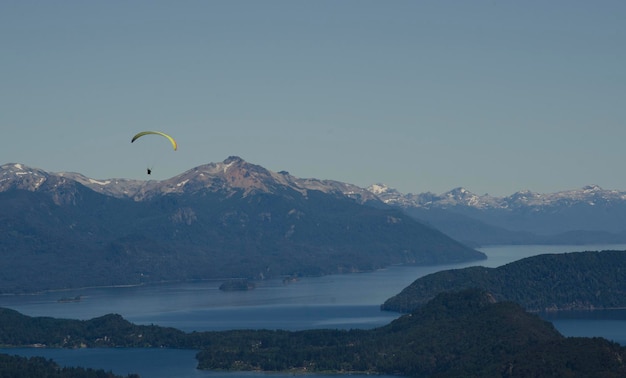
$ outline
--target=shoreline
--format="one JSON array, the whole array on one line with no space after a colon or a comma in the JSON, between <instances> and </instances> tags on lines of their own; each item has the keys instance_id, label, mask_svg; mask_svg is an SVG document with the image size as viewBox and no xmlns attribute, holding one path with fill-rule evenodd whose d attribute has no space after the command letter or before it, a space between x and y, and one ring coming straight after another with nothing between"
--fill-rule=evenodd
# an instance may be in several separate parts
<instances>
[{"instance_id":1,"label":"shoreline","mask_svg":"<svg viewBox=\"0 0 626 378\"><path fill-rule=\"evenodd\" d=\"M42 290L33 292L11 293L0 293L0 297L21 297L36 296L48 294L74 292L83 290L104 289L118 289L156 286L163 285L189 284L207 282L214 282L219 290L219 284L232 279L224 278L208 278L206 279L176 280L167 280L155 282L145 282L134 284L102 285L87 286L74 288L65 288ZM582 307L563 307L536 309L525 309L526 312L533 314L544 314L549 315L563 313L588 312L626 310L626 306L608 307L590 305ZM272 278L259 281L270 281L275 280L284 284L297 282L299 279L309 277L314 278L320 276L317 275L313 276L288 276ZM355 274L386 270L394 266L388 266L383 268L373 269L369 271L350 272L329 274L324 276ZM402 312L380 309L384 312L403 314ZM58 302L65 303L64 297L58 299ZM79 294L81 298L86 298L86 296ZM403 266L407 264L394 265L397 266ZM79 302L74 300L66 302ZM254 282L258 280L248 280ZM0 308L5 307L0 305ZM295 280L289 281L294 278Z\"/></svg>"}]
</instances>

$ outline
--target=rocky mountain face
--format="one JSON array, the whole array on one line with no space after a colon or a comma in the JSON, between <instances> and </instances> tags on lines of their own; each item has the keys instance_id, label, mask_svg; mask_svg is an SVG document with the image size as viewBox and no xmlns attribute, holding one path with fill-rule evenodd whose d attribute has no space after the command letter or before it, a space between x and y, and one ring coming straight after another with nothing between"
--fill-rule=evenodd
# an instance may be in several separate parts
<instances>
[{"instance_id":1,"label":"rocky mountain face","mask_svg":"<svg viewBox=\"0 0 626 378\"><path fill-rule=\"evenodd\" d=\"M306 196L307 191L316 191L351 198L361 203L380 200L368 190L350 184L329 180L307 179L297 178L284 171L276 173L257 165L251 164L236 156L232 156L221 162L208 164L196 167L172 178L161 181L151 181L120 179L95 180L78 173L65 172L57 173L49 173L39 169L27 167L21 164L7 164L0 166L0 192L12 189L20 189L37 192L43 184L50 180L74 181L99 193L119 198L127 198L140 201L167 194L193 194L201 191L230 193L243 192L244 196L253 193L271 193L278 190L289 189Z\"/></svg>"},{"instance_id":2,"label":"rocky mountain face","mask_svg":"<svg viewBox=\"0 0 626 378\"><path fill-rule=\"evenodd\" d=\"M401 211L385 205L370 191L352 185L333 181L297 178L285 172L274 172L232 156L223 162L199 166L165 181L148 181L117 179L95 180L76 173L52 173L18 164L0 165L0 252L4 262L0 267L0 292L15 292L99 285L135 284L173 280L244 278L261 279L291 275L314 275L371 270L394 264L437 264L483 259L484 255L415 220Z\"/></svg>"},{"instance_id":3,"label":"rocky mountain face","mask_svg":"<svg viewBox=\"0 0 626 378\"><path fill-rule=\"evenodd\" d=\"M476 195L463 188L458 188L439 195L431 193L413 194L403 194L382 184L377 184L367 188L386 204L400 208L417 219L431 224L454 238L470 244L531 244L535 243L562 244L626 243L626 192L611 190L605 190L597 186L588 186L580 189L544 194L527 191L521 191L506 197L497 197L486 195Z\"/></svg>"}]
</instances>

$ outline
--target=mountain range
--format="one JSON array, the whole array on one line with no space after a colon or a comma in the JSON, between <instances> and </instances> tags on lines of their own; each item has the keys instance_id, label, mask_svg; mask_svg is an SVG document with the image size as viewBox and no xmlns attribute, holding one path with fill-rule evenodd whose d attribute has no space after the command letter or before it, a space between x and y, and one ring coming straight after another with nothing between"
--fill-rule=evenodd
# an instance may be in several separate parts
<instances>
[{"instance_id":1,"label":"mountain range","mask_svg":"<svg viewBox=\"0 0 626 378\"><path fill-rule=\"evenodd\" d=\"M16 163L0 165L0 251L5 259L0 271L0 292L26 291L83 286L133 284L171 280L248 278L259 279L284 276L315 275L371 270L394 264L440 264L483 259L485 255L469 247L493 244L605 244L626 243L626 193L593 186L550 194L521 191L508 197L478 196L461 187L439 195L431 193L403 194L383 184L363 188L339 181L295 177L285 171L275 172L233 156L221 162L202 165L166 180L92 179L81 174L68 172L54 173Z\"/></svg>"},{"instance_id":2,"label":"mountain range","mask_svg":"<svg viewBox=\"0 0 626 378\"><path fill-rule=\"evenodd\" d=\"M95 180L76 173L53 173L16 163L0 165L0 252L4 259L0 269L0 292L17 292L90 286L124 285L168 281L243 278L260 279L289 276L318 275L372 270L393 264L441 264L484 259L485 255L412 218L400 210L386 205L368 190L336 181L297 178L286 172L273 172L237 157L230 157L222 162L202 165L164 181L115 179Z\"/></svg>"},{"instance_id":3,"label":"mountain range","mask_svg":"<svg viewBox=\"0 0 626 378\"><path fill-rule=\"evenodd\" d=\"M404 194L383 184L375 184L367 189L388 205L399 208L415 218L429 224L450 236L469 245L512 244L611 244L626 243L626 191L606 190L596 185L587 186L580 189L543 194L524 190L505 197L474 194L463 188L457 188L439 195L430 192L418 194Z\"/></svg>"}]
</instances>

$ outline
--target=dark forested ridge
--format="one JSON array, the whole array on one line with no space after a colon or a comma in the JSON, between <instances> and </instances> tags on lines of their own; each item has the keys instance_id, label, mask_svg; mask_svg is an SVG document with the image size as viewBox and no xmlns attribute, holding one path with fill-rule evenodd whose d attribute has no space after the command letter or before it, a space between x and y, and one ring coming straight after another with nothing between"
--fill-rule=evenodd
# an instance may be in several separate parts
<instances>
[{"instance_id":1,"label":"dark forested ridge","mask_svg":"<svg viewBox=\"0 0 626 378\"><path fill-rule=\"evenodd\" d=\"M0 377L13 378L122 378L121 376L99 369L98 370L78 367L61 367L53 361L40 357L34 357L28 358L17 356L13 356L6 354L0 354ZM140 378L135 374L130 374L126 378Z\"/></svg>"},{"instance_id":2,"label":"dark forested ridge","mask_svg":"<svg viewBox=\"0 0 626 378\"><path fill-rule=\"evenodd\" d=\"M441 292L454 291L470 288L479 288L489 291L499 301L514 301L530 311L541 311L587 309L626 308L626 251L609 251L593 252L589 251L559 254L547 254L530 257L496 268L474 267L436 272L418 279L395 296L387 300L381 307L385 310L403 312L410 312L429 301Z\"/></svg>"},{"instance_id":3,"label":"dark forested ridge","mask_svg":"<svg viewBox=\"0 0 626 378\"><path fill-rule=\"evenodd\" d=\"M479 290L467 290L462 292L442 294L412 313L402 316L386 326L371 330L314 330L291 332L287 331L249 330L186 333L169 328L134 325L114 314L86 321L28 317L11 310L0 310L0 343L7 345L45 344L49 346L143 346L199 349L198 357L200 369L346 373L353 372L378 373L417 377L499 376L505 377L554 376L581 377L622 377L626 375L626 348L600 338L564 338L550 323L524 311L519 305L511 302L496 302L492 294Z\"/></svg>"},{"instance_id":4,"label":"dark forested ridge","mask_svg":"<svg viewBox=\"0 0 626 378\"><path fill-rule=\"evenodd\" d=\"M486 194L476 195L462 187L440 194L429 193L411 194L403 194L394 189L379 184L369 187L386 203L402 209L415 218L432 225L455 239L470 245L541 244L581 245L586 244L620 244L626 242L626 192L603 189L596 185L592 185L577 189L551 193L539 193L527 191L520 191L506 197L497 197Z\"/></svg>"},{"instance_id":5,"label":"dark forested ridge","mask_svg":"<svg viewBox=\"0 0 626 378\"><path fill-rule=\"evenodd\" d=\"M12 347L17 346L30 346L76 348L85 347L186 347L189 339L185 333L177 329L153 326L134 325L115 313L84 321L69 319L60 319L48 317L30 317L10 309L0 308L0 345Z\"/></svg>"},{"instance_id":6,"label":"dark forested ridge","mask_svg":"<svg viewBox=\"0 0 626 378\"><path fill-rule=\"evenodd\" d=\"M534 315L525 312L519 305L509 302L496 303L490 294L475 289L463 292L442 294L417 311L403 316L386 326L371 331L355 330L345 331L327 330L292 332L269 331L229 332L221 334L224 338L221 342L206 346L199 354L200 367L205 369L352 372L378 373L417 377L540 377L548 376L569 377L618 377L626 374L624 363L626 349L601 338L587 339L565 338L549 323Z\"/></svg>"}]
</instances>

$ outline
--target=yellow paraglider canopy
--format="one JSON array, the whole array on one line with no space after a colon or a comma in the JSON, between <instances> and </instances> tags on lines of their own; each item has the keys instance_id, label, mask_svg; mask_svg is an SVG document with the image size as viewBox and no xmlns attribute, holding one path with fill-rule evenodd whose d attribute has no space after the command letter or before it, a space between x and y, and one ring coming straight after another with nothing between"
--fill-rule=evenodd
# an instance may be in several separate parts
<instances>
[{"instance_id":1,"label":"yellow paraglider canopy","mask_svg":"<svg viewBox=\"0 0 626 378\"><path fill-rule=\"evenodd\" d=\"M177 142L170 136L169 135L162 132L156 131L144 131L137 134L132 138L131 143L132 143L139 138L145 135L153 134L162 136L166 138L170 141L172 145L174 150L177 150Z\"/></svg>"}]
</instances>

